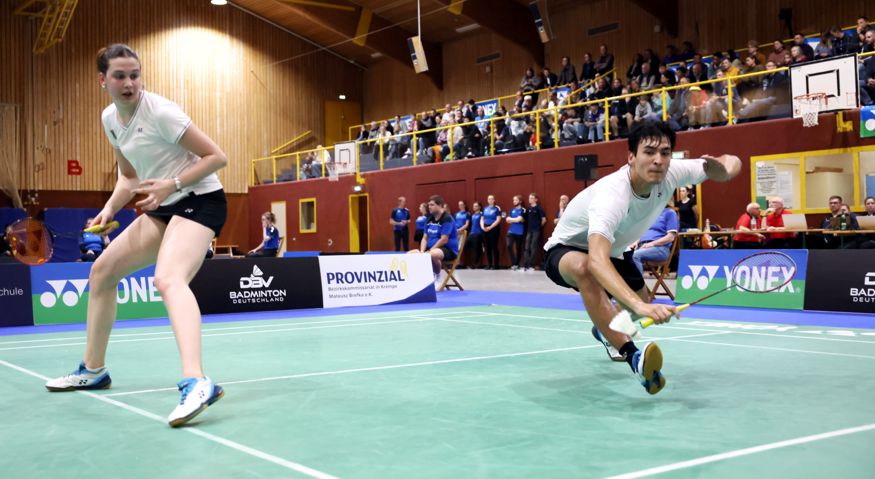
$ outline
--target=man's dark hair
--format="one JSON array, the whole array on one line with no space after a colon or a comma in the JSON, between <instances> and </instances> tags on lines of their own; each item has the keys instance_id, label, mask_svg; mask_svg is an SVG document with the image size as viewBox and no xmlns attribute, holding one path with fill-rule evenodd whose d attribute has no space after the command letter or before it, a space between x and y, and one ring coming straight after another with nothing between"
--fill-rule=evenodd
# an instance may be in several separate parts
<instances>
[{"instance_id":1,"label":"man's dark hair","mask_svg":"<svg viewBox=\"0 0 875 479\"><path fill-rule=\"evenodd\" d=\"M98 51L96 62L99 73L107 74L108 70L109 62L112 59L121 57L132 58L136 59L139 63L139 57L131 48L124 44L112 44L106 47L102 48Z\"/></svg>"},{"instance_id":2,"label":"man's dark hair","mask_svg":"<svg viewBox=\"0 0 875 479\"><path fill-rule=\"evenodd\" d=\"M443 197L439 195L434 195L430 196L429 201L434 203L438 206L439 206L443 207L445 203Z\"/></svg>"},{"instance_id":3,"label":"man's dark hair","mask_svg":"<svg viewBox=\"0 0 875 479\"><path fill-rule=\"evenodd\" d=\"M843 203L843 199L841 196L837 195L834 195L829 197L829 201L836 200L838 200L839 203Z\"/></svg>"},{"instance_id":4,"label":"man's dark hair","mask_svg":"<svg viewBox=\"0 0 875 479\"><path fill-rule=\"evenodd\" d=\"M638 150L638 146L642 140L650 140L659 143L663 137L668 139L673 150L676 142L676 134L666 122L660 121L648 120L636 125L632 130L628 139L629 151L635 155Z\"/></svg>"}]
</instances>

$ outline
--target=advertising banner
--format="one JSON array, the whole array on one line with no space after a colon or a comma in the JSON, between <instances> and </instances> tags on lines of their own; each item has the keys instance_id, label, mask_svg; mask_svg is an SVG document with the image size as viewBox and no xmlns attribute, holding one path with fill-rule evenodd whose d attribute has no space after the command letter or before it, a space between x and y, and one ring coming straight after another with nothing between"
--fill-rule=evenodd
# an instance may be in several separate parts
<instances>
[{"instance_id":1,"label":"advertising banner","mask_svg":"<svg viewBox=\"0 0 875 479\"><path fill-rule=\"evenodd\" d=\"M870 250L812 250L809 254L809 269L813 272L809 276L807 292L805 296L805 310L875 313L875 254Z\"/></svg>"},{"instance_id":2,"label":"advertising banner","mask_svg":"<svg viewBox=\"0 0 875 479\"><path fill-rule=\"evenodd\" d=\"M30 266L15 262L0 264L0 312L0 327L33 325L31 299Z\"/></svg>"},{"instance_id":3,"label":"advertising banner","mask_svg":"<svg viewBox=\"0 0 875 479\"><path fill-rule=\"evenodd\" d=\"M208 314L313 308L322 308L322 295L319 277L319 261L314 257L298 257L296 258L247 258L243 259L206 261L191 283L191 288L198 301L202 314Z\"/></svg>"},{"instance_id":4,"label":"advertising banner","mask_svg":"<svg viewBox=\"0 0 875 479\"><path fill-rule=\"evenodd\" d=\"M426 254L386 254L378 255L323 256L318 257L321 278L322 302L325 308L389 304L398 303L436 302L433 273L430 256Z\"/></svg>"},{"instance_id":5,"label":"advertising banner","mask_svg":"<svg viewBox=\"0 0 875 479\"><path fill-rule=\"evenodd\" d=\"M732 285L732 267L744 257L758 252L758 250L721 250L681 250L678 271L676 302L687 303L700 299L708 294ZM780 309L801 310L805 302L806 279L808 259L808 250L779 250L792 258L798 267L791 282L775 292L758 294L747 292L738 288L733 288L699 304ZM780 285L791 272L777 267L761 267L757 268L743 268L736 272L735 283L745 286L753 282L776 282Z\"/></svg>"},{"instance_id":6,"label":"advertising banner","mask_svg":"<svg viewBox=\"0 0 875 479\"><path fill-rule=\"evenodd\" d=\"M484 108L484 113L486 118L490 118L496 114L498 110L499 104L498 100L491 100L487 101L476 103L476 107L480 107Z\"/></svg>"},{"instance_id":7,"label":"advertising banner","mask_svg":"<svg viewBox=\"0 0 875 479\"><path fill-rule=\"evenodd\" d=\"M31 302L33 310L33 321L35 325L85 322L89 292L89 274L92 263L50 263L30 268L31 280ZM121 280L117 288L118 320L163 317L167 314L162 300L154 283L154 267L147 267Z\"/></svg>"}]
</instances>

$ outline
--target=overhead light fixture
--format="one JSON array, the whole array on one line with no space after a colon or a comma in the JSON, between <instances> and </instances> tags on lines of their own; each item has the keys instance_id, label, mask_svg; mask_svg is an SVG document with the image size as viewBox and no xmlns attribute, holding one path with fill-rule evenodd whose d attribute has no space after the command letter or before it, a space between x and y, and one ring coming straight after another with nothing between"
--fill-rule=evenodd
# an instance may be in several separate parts
<instances>
[{"instance_id":1,"label":"overhead light fixture","mask_svg":"<svg viewBox=\"0 0 875 479\"><path fill-rule=\"evenodd\" d=\"M474 23L472 24L467 25L454 29L458 33L463 33L474 30L480 28L480 24Z\"/></svg>"},{"instance_id":2,"label":"overhead light fixture","mask_svg":"<svg viewBox=\"0 0 875 479\"><path fill-rule=\"evenodd\" d=\"M227 4L227 0L210 0L210 2L212 5L219 6L223 6Z\"/></svg>"},{"instance_id":3,"label":"overhead light fixture","mask_svg":"<svg viewBox=\"0 0 875 479\"><path fill-rule=\"evenodd\" d=\"M357 184L353 186L353 191L357 193L361 192L363 189L363 187L362 186Z\"/></svg>"},{"instance_id":4,"label":"overhead light fixture","mask_svg":"<svg viewBox=\"0 0 875 479\"><path fill-rule=\"evenodd\" d=\"M346 100L346 98L347 98L345 94L339 94L338 97L339 100Z\"/></svg>"}]
</instances>

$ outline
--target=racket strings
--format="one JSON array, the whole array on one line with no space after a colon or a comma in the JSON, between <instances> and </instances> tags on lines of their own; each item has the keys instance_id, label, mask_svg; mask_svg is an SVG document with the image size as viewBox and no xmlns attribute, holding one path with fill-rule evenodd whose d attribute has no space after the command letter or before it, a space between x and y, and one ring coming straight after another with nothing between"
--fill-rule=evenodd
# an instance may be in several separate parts
<instances>
[{"instance_id":1,"label":"racket strings","mask_svg":"<svg viewBox=\"0 0 875 479\"><path fill-rule=\"evenodd\" d=\"M774 291L780 289L792 281L795 276L797 268L795 261L786 254L778 252L764 252L752 255L742 259L732 270L732 279L735 286L748 292L761 293Z\"/></svg>"},{"instance_id":2,"label":"racket strings","mask_svg":"<svg viewBox=\"0 0 875 479\"><path fill-rule=\"evenodd\" d=\"M11 243L16 259L26 264L36 265L47 262L51 257L53 249L53 243L52 236L42 223L36 220L28 219L17 222L12 226L11 237Z\"/></svg>"}]
</instances>

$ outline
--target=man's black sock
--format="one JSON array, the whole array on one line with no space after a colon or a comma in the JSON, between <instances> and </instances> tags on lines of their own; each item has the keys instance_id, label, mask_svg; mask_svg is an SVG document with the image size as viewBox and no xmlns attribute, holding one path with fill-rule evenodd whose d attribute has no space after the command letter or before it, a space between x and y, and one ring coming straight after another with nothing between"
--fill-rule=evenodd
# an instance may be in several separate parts
<instances>
[{"instance_id":1,"label":"man's black sock","mask_svg":"<svg viewBox=\"0 0 875 479\"><path fill-rule=\"evenodd\" d=\"M625 359L630 366L635 373L636 371L635 366L633 363L633 359L634 353L638 351L638 349L632 341L627 341L619 350L620 353L625 356Z\"/></svg>"}]
</instances>

